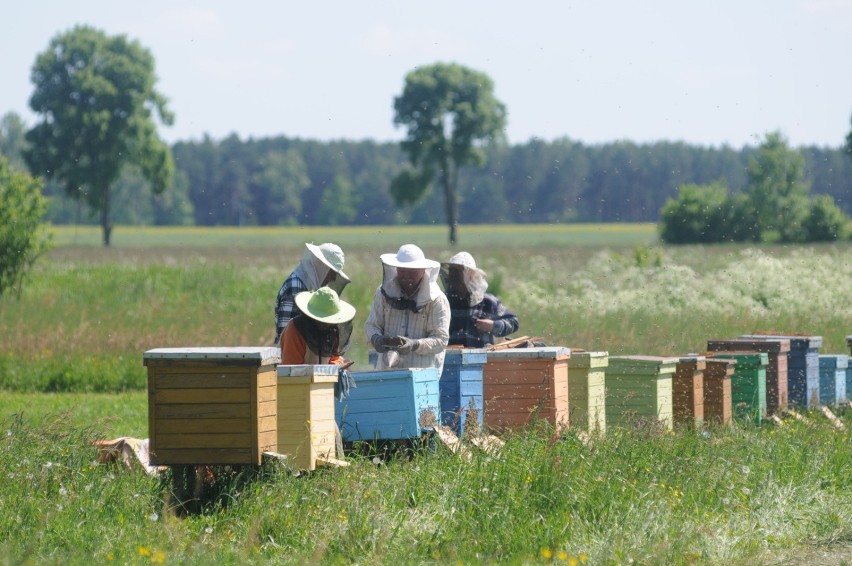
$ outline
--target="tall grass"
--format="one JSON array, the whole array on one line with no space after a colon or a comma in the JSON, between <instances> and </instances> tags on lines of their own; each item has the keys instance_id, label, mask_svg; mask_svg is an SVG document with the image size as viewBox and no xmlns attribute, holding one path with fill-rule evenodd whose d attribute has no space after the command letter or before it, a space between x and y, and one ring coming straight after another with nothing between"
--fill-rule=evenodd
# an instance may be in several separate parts
<instances>
[{"instance_id":1,"label":"tall grass","mask_svg":"<svg viewBox=\"0 0 852 566\"><path fill-rule=\"evenodd\" d=\"M440 449L382 461L353 456L350 468L295 474L273 466L222 478L217 493L204 511L178 521L170 509L169 481L97 464L91 443L98 435L98 426L69 427L63 418L31 422L15 417L2 422L0 446L0 520L0 553L12 559L40 563L187 563L191 564L366 563L517 563L664 564L771 563L780 555L795 563L811 562L816 553L837 563L852 550L852 455L849 433L835 431L827 421L811 414L812 425L790 421L779 427L711 429L705 434L683 431L660 435L644 429L614 429L587 445L571 433L556 436L547 424L509 436L500 452L473 452L469 460Z\"/></svg>"}]
</instances>

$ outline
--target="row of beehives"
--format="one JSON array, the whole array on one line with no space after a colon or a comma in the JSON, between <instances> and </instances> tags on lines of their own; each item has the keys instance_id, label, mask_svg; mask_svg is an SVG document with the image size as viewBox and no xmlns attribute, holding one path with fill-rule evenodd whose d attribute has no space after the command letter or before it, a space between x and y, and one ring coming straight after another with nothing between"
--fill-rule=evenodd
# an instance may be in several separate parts
<instances>
[{"instance_id":1,"label":"row of beehives","mask_svg":"<svg viewBox=\"0 0 852 566\"><path fill-rule=\"evenodd\" d=\"M339 428L345 441L414 438L438 424L450 426L460 435L480 427L493 431L522 427L536 417L560 425L602 430L637 419L648 419L671 428L675 422L693 424L703 421L727 422L736 415L758 420L786 405L836 404L846 396L847 383L852 379L846 355L819 356L820 337L748 337L735 341L709 341L707 354L678 357L640 356L610 356L605 352L572 351L559 347L496 350L448 350L442 376L434 369L353 372L357 385L343 402L334 400L337 366L278 366L278 348L163 348L147 351L143 358L148 370L150 463L162 465L216 464L259 464L264 451L287 454L299 469L312 469L335 454L335 431Z\"/></svg>"}]
</instances>

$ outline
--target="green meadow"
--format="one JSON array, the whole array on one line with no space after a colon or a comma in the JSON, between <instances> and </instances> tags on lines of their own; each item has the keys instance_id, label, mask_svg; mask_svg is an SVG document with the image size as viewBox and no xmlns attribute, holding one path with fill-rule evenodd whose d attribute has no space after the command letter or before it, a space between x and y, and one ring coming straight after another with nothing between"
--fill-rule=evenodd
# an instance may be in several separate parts
<instances>
[{"instance_id":1,"label":"green meadow","mask_svg":"<svg viewBox=\"0 0 852 566\"><path fill-rule=\"evenodd\" d=\"M505 437L506 445L497 453L474 451L468 461L440 447L403 456L351 457L349 468L298 474L272 465L221 480L216 497L200 514L178 519L170 509L169 481L95 463L94 440L120 436L147 437L147 394L142 352L155 347L272 345L275 292L302 256L304 242L337 242L344 250L351 283L342 294L358 311L350 356L357 370L368 368L363 324L381 274L379 256L412 241L441 261L467 249L488 274L492 291L520 318L520 335L539 337L548 344L620 354L676 355L704 351L707 340L766 330L824 336L823 353L850 353L844 336L852 334L852 243L812 246L660 246L653 225L532 225L528 226L461 226L457 248L446 245L446 227L150 228L116 227L111 249L102 248L97 227L52 227L54 248L36 266L20 293L0 298L0 478L0 554L7 563L233 564L346 563L408 563L716 564L852 563L852 409L835 408L845 428L841 431L818 411L803 411L805 422L790 418L758 426L745 422L700 433L679 429L666 435L638 425L584 441L573 430L558 436L544 423Z\"/></svg>"}]
</instances>

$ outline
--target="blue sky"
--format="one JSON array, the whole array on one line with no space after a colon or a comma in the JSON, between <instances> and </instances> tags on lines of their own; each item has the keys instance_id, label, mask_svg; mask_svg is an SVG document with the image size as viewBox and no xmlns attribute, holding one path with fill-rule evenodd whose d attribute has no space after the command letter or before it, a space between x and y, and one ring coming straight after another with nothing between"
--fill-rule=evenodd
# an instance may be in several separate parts
<instances>
[{"instance_id":1,"label":"blue sky","mask_svg":"<svg viewBox=\"0 0 852 566\"><path fill-rule=\"evenodd\" d=\"M283 135L299 138L398 141L405 133L392 124L392 99L402 91L406 72L438 61L458 63L488 74L495 83L495 94L509 109L507 136L511 143L565 137L591 145L626 139L640 143L668 140L707 146L756 145L768 131L781 131L793 145L841 146L850 128L852 104L852 0L583 1L523 2L494 1L370 2L149 1L143 2L32 0L5 7L0 22L0 115L15 110L30 126L37 120L27 106L33 88L28 75L37 54L47 48L50 38L79 24L91 25L111 35L126 34L148 48L157 60L158 90L168 98L177 122L159 133L168 142L238 134L241 138Z\"/></svg>"}]
</instances>

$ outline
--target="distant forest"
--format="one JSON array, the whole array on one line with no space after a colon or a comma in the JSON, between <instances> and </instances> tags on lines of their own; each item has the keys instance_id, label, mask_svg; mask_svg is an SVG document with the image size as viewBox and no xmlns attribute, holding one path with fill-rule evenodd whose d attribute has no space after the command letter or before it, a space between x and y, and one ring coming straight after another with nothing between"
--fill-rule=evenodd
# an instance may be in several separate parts
<instances>
[{"instance_id":1,"label":"distant forest","mask_svg":"<svg viewBox=\"0 0 852 566\"><path fill-rule=\"evenodd\" d=\"M445 218L443 195L435 187L414 207L396 208L389 191L391 181L406 161L397 143L378 143L371 141L314 141L281 137L242 140L234 134L222 140L181 141L171 146L177 168L173 186L163 194L153 197L138 174L125 172L115 189L113 210L115 223L151 225L319 225L444 224ZM745 185L747 163L757 148L708 148L673 142L638 144L625 141L593 146L563 139L550 142L538 141L487 149L487 161L483 169L463 169L458 180L460 223L657 222L666 199L676 196L678 187L685 184L708 184L720 180L735 194ZM801 147L812 195L829 194L847 215L852 215L852 161L842 148ZM78 203L62 196L54 186L45 188L52 198L48 219L55 223L96 223L98 219Z\"/></svg>"}]
</instances>

